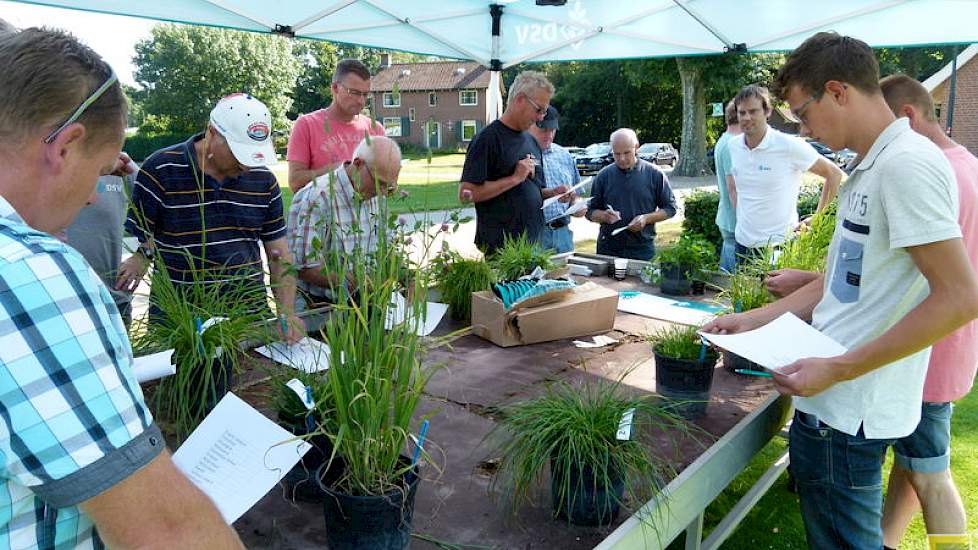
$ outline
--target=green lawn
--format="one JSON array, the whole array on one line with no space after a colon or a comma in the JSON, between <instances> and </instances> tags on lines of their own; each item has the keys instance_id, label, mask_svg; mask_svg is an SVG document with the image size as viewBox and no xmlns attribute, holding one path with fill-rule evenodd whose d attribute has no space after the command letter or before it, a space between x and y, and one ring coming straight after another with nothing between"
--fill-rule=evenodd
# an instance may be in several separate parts
<instances>
[{"instance_id":1,"label":"green lawn","mask_svg":"<svg viewBox=\"0 0 978 550\"><path fill-rule=\"evenodd\" d=\"M461 206L457 198L459 178L464 160L464 154L435 155L429 164L426 158L410 159L402 168L399 179L399 188L409 193L406 199L397 198L392 204L392 210L397 213L453 209ZM287 212L291 200L292 194L287 185L287 162L281 162L272 169L282 188L284 206Z\"/></svg>"},{"instance_id":2,"label":"green lawn","mask_svg":"<svg viewBox=\"0 0 978 550\"><path fill-rule=\"evenodd\" d=\"M779 480L753 509L723 546L724 550L805 550L806 546L797 496L787 491L785 474ZM953 446L952 455L952 471L966 509L969 522L969 532L973 539L978 539L978 433L973 429L978 423L978 395L973 393L957 403L952 421ZM754 460L751 464L707 509L704 528L705 534L717 524L726 513L786 447L786 441L776 437ZM922 549L927 547L926 534L920 514L912 522L901 547L907 549ZM680 539L669 548L679 550L682 546ZM887 475L892 462L889 458L885 467Z\"/></svg>"}]
</instances>

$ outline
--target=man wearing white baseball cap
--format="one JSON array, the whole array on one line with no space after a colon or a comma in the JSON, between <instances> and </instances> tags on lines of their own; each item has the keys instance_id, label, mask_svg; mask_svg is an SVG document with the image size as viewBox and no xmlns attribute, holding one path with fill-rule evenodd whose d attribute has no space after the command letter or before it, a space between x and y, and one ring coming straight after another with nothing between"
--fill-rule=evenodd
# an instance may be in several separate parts
<instances>
[{"instance_id":1,"label":"man wearing white baseball cap","mask_svg":"<svg viewBox=\"0 0 978 550\"><path fill-rule=\"evenodd\" d=\"M136 179L126 229L140 241L140 247L121 265L116 289L133 291L156 257L163 261L175 288L185 288L193 284L254 284L256 292L264 293L264 270L259 248L260 242L269 260L271 284L289 341L296 341L304 335L303 325L294 315L295 279L285 271L292 261L287 243L281 191L275 177L265 166L276 163L271 133L271 118L267 107L258 99L243 93L234 93L220 100L212 111L206 130L181 143L157 151L144 162ZM151 288L150 317L160 313L154 308Z\"/></svg>"}]
</instances>

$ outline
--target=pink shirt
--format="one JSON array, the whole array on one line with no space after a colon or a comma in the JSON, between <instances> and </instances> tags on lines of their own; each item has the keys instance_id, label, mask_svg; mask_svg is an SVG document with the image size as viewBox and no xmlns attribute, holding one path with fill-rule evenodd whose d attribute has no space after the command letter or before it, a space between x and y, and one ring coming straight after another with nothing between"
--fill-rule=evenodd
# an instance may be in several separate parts
<instances>
[{"instance_id":1,"label":"pink shirt","mask_svg":"<svg viewBox=\"0 0 978 550\"><path fill-rule=\"evenodd\" d=\"M978 367L978 322L971 321L933 346L924 388L923 400L927 402L944 402L957 400L965 396L971 389ZM967 254L974 269L978 271L978 200L978 159L961 145L944 151L954 171L959 191L959 221Z\"/></svg>"},{"instance_id":2,"label":"pink shirt","mask_svg":"<svg viewBox=\"0 0 978 550\"><path fill-rule=\"evenodd\" d=\"M351 159L357 145L364 139L367 130L372 135L381 136L385 135L382 125L363 115L358 115L350 122L340 122L328 116L325 108L303 115L296 120L288 142L287 160L304 163L311 169L317 169L324 166L338 164Z\"/></svg>"}]
</instances>

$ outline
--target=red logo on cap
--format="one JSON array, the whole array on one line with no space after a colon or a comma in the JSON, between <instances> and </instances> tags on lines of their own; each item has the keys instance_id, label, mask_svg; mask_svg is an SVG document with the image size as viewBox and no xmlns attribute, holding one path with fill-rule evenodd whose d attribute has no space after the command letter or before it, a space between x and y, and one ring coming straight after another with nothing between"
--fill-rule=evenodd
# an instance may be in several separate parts
<instances>
[{"instance_id":1,"label":"red logo on cap","mask_svg":"<svg viewBox=\"0 0 978 550\"><path fill-rule=\"evenodd\" d=\"M260 163L265 161L265 157L263 153L259 152L254 152L251 156L253 161L255 162L259 162Z\"/></svg>"},{"instance_id":2,"label":"red logo on cap","mask_svg":"<svg viewBox=\"0 0 978 550\"><path fill-rule=\"evenodd\" d=\"M264 122L255 122L248 127L247 134L250 138L256 141L265 141L268 137L270 133L269 127Z\"/></svg>"}]
</instances>

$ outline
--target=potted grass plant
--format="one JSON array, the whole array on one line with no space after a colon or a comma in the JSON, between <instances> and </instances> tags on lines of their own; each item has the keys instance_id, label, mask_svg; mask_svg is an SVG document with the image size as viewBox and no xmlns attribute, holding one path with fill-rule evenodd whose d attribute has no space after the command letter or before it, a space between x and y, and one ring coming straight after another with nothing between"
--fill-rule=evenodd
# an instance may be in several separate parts
<instances>
[{"instance_id":1,"label":"potted grass plant","mask_svg":"<svg viewBox=\"0 0 978 550\"><path fill-rule=\"evenodd\" d=\"M688 295L692 289L692 281L701 276L701 273L715 269L718 259L715 248L710 242L695 234L683 234L673 246L664 249L656 255L655 262L659 267L659 281L661 293L669 295Z\"/></svg>"},{"instance_id":2,"label":"potted grass plant","mask_svg":"<svg viewBox=\"0 0 978 550\"><path fill-rule=\"evenodd\" d=\"M524 233L514 239L506 235L502 246L495 251L488 259L489 264L497 273L499 280L505 281L514 280L531 273L535 268L539 267L545 271L550 271L553 267L551 262L552 252L543 248L539 244L529 241Z\"/></svg>"},{"instance_id":3,"label":"potted grass plant","mask_svg":"<svg viewBox=\"0 0 978 550\"><path fill-rule=\"evenodd\" d=\"M494 271L486 262L480 259L465 258L453 251L447 251L438 255L433 267L433 276L442 300L449 305L452 317L457 320L469 322L471 318L471 293L490 289L496 280Z\"/></svg>"},{"instance_id":4,"label":"potted grass plant","mask_svg":"<svg viewBox=\"0 0 978 550\"><path fill-rule=\"evenodd\" d=\"M379 196L369 223L381 228L371 246L356 246L348 250L320 248L318 262L323 269L335 273L348 273L347 280L355 282L355 286L338 288L338 299L321 332L330 349L329 366L324 379L333 404L329 420L323 430L332 444L332 454L319 469L318 481L324 493L323 506L328 546L333 549L400 549L409 545L414 502L421 478L419 460L428 456L423 452L408 458L411 442L423 419L415 416L425 385L434 371L421 360L430 342L417 334L427 312L425 301L407 299L401 313L402 323L389 322L398 296L425 296L431 273L410 260L410 253L428 233L423 231L410 234L391 212L387 199ZM356 218L351 228L331 226L330 231L358 231L361 224ZM334 479L326 473L338 463L342 465Z\"/></svg>"},{"instance_id":5,"label":"potted grass plant","mask_svg":"<svg viewBox=\"0 0 978 550\"><path fill-rule=\"evenodd\" d=\"M659 330L647 337L651 344L655 362L656 391L671 402L670 407L685 419L694 419L701 417L705 414L709 400L709 396L718 355L712 348L701 341L697 327L678 325L674 325Z\"/></svg>"},{"instance_id":6,"label":"potted grass plant","mask_svg":"<svg viewBox=\"0 0 978 550\"><path fill-rule=\"evenodd\" d=\"M157 256L151 276L150 315L134 322L130 332L135 355L141 355L173 348L176 373L160 380L153 390L151 401L157 415L170 424L179 440L189 435L232 386L234 373L240 370L243 342L265 339L268 331L263 325L267 308L265 292L255 292L255 286L244 280L239 284L215 285L202 282L206 275L195 271L193 276L199 283L177 287L170 279L162 259ZM221 320L208 325L208 319Z\"/></svg>"},{"instance_id":7,"label":"potted grass plant","mask_svg":"<svg viewBox=\"0 0 978 550\"><path fill-rule=\"evenodd\" d=\"M729 286L718 295L718 299L728 302L729 306L728 313L743 312L758 308L771 302L775 299L765 287L761 275L749 265L738 270L729 277ZM758 365L734 353L724 350L722 354L724 368L733 373L737 370L758 370Z\"/></svg>"},{"instance_id":8,"label":"potted grass plant","mask_svg":"<svg viewBox=\"0 0 978 550\"><path fill-rule=\"evenodd\" d=\"M515 514L531 500L546 471L550 471L550 498L554 517L582 525L608 525L614 521L626 499L638 503L658 493L673 473L665 461L650 452L649 434L664 429L671 433L682 433L689 430L681 420L665 411L649 396L633 396L621 382L596 378L580 386L559 382L548 387L543 395L505 407L501 412L501 420L489 437L496 445L495 456L502 456L490 488L501 493ZM652 523L655 518L642 518Z\"/></svg>"}]
</instances>

